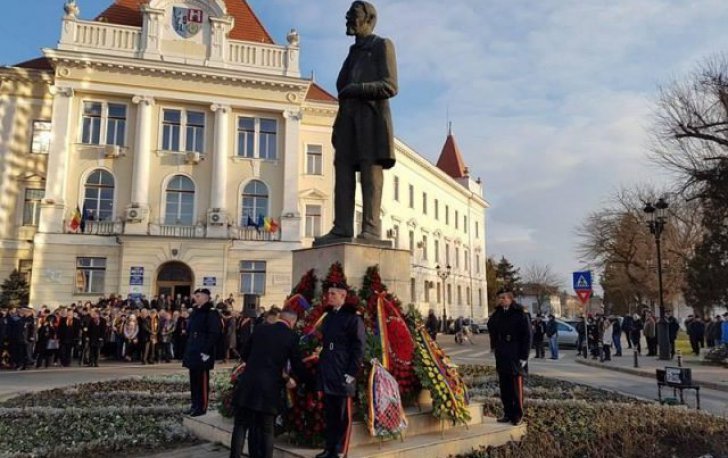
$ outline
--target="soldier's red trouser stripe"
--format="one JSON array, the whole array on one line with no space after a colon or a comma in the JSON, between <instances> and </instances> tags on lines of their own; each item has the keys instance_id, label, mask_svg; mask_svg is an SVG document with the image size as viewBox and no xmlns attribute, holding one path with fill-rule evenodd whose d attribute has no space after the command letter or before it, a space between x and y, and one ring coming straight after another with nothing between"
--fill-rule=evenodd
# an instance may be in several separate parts
<instances>
[{"instance_id":1,"label":"soldier's red trouser stripe","mask_svg":"<svg viewBox=\"0 0 728 458\"><path fill-rule=\"evenodd\" d=\"M206 413L208 406L208 400L209 380L209 375L207 371L202 371L202 408Z\"/></svg>"},{"instance_id":2,"label":"soldier's red trouser stripe","mask_svg":"<svg viewBox=\"0 0 728 458\"><path fill-rule=\"evenodd\" d=\"M343 449L342 451L345 458L348 454L348 451L350 443L350 439L352 430L353 417L352 410L352 397L347 397L346 405L347 413L347 427L345 435Z\"/></svg>"},{"instance_id":3,"label":"soldier's red trouser stripe","mask_svg":"<svg viewBox=\"0 0 728 458\"><path fill-rule=\"evenodd\" d=\"M516 401L519 407L519 411L523 411L523 377L519 375L515 375L514 379L516 395Z\"/></svg>"}]
</instances>

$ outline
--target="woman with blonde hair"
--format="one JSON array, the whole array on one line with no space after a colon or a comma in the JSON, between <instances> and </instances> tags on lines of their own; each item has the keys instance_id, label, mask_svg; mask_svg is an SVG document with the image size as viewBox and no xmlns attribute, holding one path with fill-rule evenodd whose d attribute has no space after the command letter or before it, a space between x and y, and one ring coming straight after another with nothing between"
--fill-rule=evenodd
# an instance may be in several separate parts
<instances>
[{"instance_id":1,"label":"woman with blonde hair","mask_svg":"<svg viewBox=\"0 0 728 458\"><path fill-rule=\"evenodd\" d=\"M139 326L137 321L137 317L133 314L129 315L129 316L124 324L124 328L123 330L124 334L125 348L123 352L126 361L131 361L136 352L138 344L138 340Z\"/></svg>"}]
</instances>

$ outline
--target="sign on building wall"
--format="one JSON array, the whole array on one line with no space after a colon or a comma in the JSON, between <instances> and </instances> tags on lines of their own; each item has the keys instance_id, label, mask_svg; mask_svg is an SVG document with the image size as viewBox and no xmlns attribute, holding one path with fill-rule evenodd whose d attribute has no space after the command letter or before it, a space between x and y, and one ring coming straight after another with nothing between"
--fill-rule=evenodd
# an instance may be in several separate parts
<instances>
[{"instance_id":1,"label":"sign on building wall","mask_svg":"<svg viewBox=\"0 0 728 458\"><path fill-rule=\"evenodd\" d=\"M172 24L174 29L178 35L185 39L190 38L197 34L202 28L204 14L203 10L183 7L173 7Z\"/></svg>"},{"instance_id":2,"label":"sign on building wall","mask_svg":"<svg viewBox=\"0 0 728 458\"><path fill-rule=\"evenodd\" d=\"M203 283L202 281L203 286L207 287L212 286L216 286L216 277L212 276L208 277L203 277Z\"/></svg>"},{"instance_id":3,"label":"sign on building wall","mask_svg":"<svg viewBox=\"0 0 728 458\"><path fill-rule=\"evenodd\" d=\"M132 266L130 269L130 276L129 285L136 286L140 286L144 284L144 267L136 266Z\"/></svg>"}]
</instances>

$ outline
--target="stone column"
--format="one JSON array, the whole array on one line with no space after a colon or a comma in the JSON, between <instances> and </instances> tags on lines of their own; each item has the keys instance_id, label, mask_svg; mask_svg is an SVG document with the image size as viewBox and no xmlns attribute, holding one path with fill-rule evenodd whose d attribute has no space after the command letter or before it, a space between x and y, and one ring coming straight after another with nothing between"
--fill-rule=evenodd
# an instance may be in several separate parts
<instances>
[{"instance_id":1,"label":"stone column","mask_svg":"<svg viewBox=\"0 0 728 458\"><path fill-rule=\"evenodd\" d=\"M71 205L66 205L67 191L69 151L71 142L70 133L74 92L72 88L55 86L51 88L51 93L54 97L53 101L51 142L49 150L45 197L41 206L39 226L39 232L62 233L64 229L64 218L70 217L65 210L70 209Z\"/></svg>"},{"instance_id":2,"label":"stone column","mask_svg":"<svg viewBox=\"0 0 728 458\"><path fill-rule=\"evenodd\" d=\"M284 137L285 144L283 162L284 166L283 207L281 218L281 240L285 241L300 242L302 237L301 217L299 207L300 158L301 154L300 139L300 127L302 115L300 110L287 110L282 114L285 120Z\"/></svg>"},{"instance_id":3,"label":"stone column","mask_svg":"<svg viewBox=\"0 0 728 458\"><path fill-rule=\"evenodd\" d=\"M229 134L231 109L230 105L214 104L210 108L215 113L214 132L214 150L212 156L212 170L210 208L208 212L208 221L207 236L211 238L227 238L227 233L228 212L226 200L227 184L227 166L229 158Z\"/></svg>"},{"instance_id":4,"label":"stone column","mask_svg":"<svg viewBox=\"0 0 728 458\"><path fill-rule=\"evenodd\" d=\"M131 198L131 204L127 211L125 233L146 234L149 214L149 193L151 150L152 111L154 103L154 98L149 96L134 96L132 102L138 106L136 122L136 132L134 145ZM132 209L137 210L130 214Z\"/></svg>"}]
</instances>

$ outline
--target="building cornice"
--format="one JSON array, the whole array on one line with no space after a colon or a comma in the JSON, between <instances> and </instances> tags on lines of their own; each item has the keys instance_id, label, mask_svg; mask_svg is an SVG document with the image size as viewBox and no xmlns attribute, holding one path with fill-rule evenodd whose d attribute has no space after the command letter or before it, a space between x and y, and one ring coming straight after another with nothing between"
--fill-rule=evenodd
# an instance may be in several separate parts
<instances>
[{"instance_id":1,"label":"building cornice","mask_svg":"<svg viewBox=\"0 0 728 458\"><path fill-rule=\"evenodd\" d=\"M73 51L50 49L44 49L43 53L53 64L59 76L64 77L64 67L79 68L92 68L108 70L114 69L144 76L163 76L177 78L183 80L202 81L228 85L238 85L243 84L266 88L286 89L298 93L288 99L292 102L303 101L311 81L293 77L265 75L220 68L192 66L171 62L120 57L102 56L90 56L84 53Z\"/></svg>"}]
</instances>

